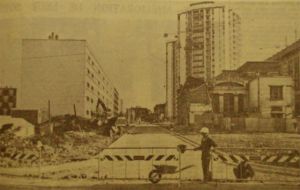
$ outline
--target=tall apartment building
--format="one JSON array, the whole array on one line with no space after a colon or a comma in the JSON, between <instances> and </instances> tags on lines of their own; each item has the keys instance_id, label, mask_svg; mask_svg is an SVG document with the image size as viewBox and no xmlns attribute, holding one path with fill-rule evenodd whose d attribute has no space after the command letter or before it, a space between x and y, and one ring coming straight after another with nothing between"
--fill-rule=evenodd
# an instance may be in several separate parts
<instances>
[{"instance_id":1,"label":"tall apartment building","mask_svg":"<svg viewBox=\"0 0 300 190\"><path fill-rule=\"evenodd\" d=\"M91 118L100 112L99 110L105 111L113 114L116 106L115 95L115 90L114 86L105 73L100 63L89 48L86 40L60 39L24 39L22 42L22 69L20 107L26 109L48 110L48 100L50 103L50 111L52 115L74 114L74 104L75 106L77 115L87 118ZM100 104L103 109L99 109Z\"/></svg>"},{"instance_id":2,"label":"tall apartment building","mask_svg":"<svg viewBox=\"0 0 300 190\"><path fill-rule=\"evenodd\" d=\"M177 40L173 40L166 43L166 97L165 116L170 120L175 120L177 116L177 107L178 107L177 103L178 95L178 91L180 87L180 81L179 54L178 42Z\"/></svg>"},{"instance_id":3,"label":"tall apartment building","mask_svg":"<svg viewBox=\"0 0 300 190\"><path fill-rule=\"evenodd\" d=\"M179 14L178 22L180 23L180 18L182 15L186 15L186 23L185 21L186 29L185 51L186 63L186 77L203 78L208 81L212 79L224 70L232 70L237 68L240 64L241 48L241 20L240 16L227 6L223 5L219 5L209 1L190 4L190 7L185 11ZM178 31L179 35L182 31Z\"/></svg>"}]
</instances>

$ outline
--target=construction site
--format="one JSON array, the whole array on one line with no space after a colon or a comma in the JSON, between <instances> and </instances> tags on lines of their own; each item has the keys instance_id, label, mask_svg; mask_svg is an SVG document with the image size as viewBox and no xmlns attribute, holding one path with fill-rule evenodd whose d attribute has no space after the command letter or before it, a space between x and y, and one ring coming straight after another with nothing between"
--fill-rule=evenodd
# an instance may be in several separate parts
<instances>
[{"instance_id":1,"label":"construction site","mask_svg":"<svg viewBox=\"0 0 300 190\"><path fill-rule=\"evenodd\" d=\"M239 190L272 189L293 190L300 189L300 41L298 34L300 23L300 4L295 0L284 2L213 1L175 0L170 1L96 0L85 1L39 0L16 1L0 0L0 190L70 189L83 190L90 189L117 190L181 190Z\"/></svg>"},{"instance_id":2,"label":"construction site","mask_svg":"<svg viewBox=\"0 0 300 190\"><path fill-rule=\"evenodd\" d=\"M83 128L62 132L57 132L50 136L45 137L37 136L30 138L21 139L14 136L7 130L1 133L1 177L7 178L7 185L13 179L27 179L31 181L35 179L40 179L43 185L55 183L59 186L71 182L75 184L95 185L108 184L136 184L145 185L154 183L158 186L165 184L176 184L177 189L193 182L201 184L203 178L201 166L201 153L192 150L199 145L201 141L199 133L191 132L187 134L182 134L169 130L163 125L144 123L130 127L118 138L113 141L102 131ZM210 168L214 179L208 184L217 184L221 187L230 183L229 187L235 187L241 184L254 184L259 186L279 184L296 188L300 181L300 158L299 154L300 140L297 134L212 134L211 136L218 145L217 152L213 153ZM255 174L250 178L240 179L235 176L233 170L243 161L249 162ZM36 142L42 142L41 148ZM33 181L32 184L42 185ZM179 146L185 146L183 151Z\"/></svg>"}]
</instances>

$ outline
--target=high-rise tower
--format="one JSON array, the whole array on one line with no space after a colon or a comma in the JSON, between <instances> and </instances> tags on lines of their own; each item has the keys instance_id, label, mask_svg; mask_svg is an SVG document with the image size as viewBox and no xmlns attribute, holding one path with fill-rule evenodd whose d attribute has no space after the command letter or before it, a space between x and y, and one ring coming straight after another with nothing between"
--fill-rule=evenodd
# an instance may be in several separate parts
<instances>
[{"instance_id":1,"label":"high-rise tower","mask_svg":"<svg viewBox=\"0 0 300 190\"><path fill-rule=\"evenodd\" d=\"M215 4L214 2L207 2L203 2L190 4L190 7L185 11L179 14L181 18L184 13L186 16L186 23L185 21L186 29L185 51L186 67L186 77L203 78L208 81L209 81L222 72L222 70L228 70L237 68L240 64L241 36L240 29L241 21L240 16L227 6Z\"/></svg>"}]
</instances>

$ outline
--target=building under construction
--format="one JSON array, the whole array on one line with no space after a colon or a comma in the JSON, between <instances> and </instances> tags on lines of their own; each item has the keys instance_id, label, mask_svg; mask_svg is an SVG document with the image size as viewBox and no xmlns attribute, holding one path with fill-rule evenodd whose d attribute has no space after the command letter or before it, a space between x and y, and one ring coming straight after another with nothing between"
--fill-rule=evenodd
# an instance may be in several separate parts
<instances>
[{"instance_id":1,"label":"building under construction","mask_svg":"<svg viewBox=\"0 0 300 190\"><path fill-rule=\"evenodd\" d=\"M180 28L182 24L180 20L181 16L186 14L185 29L186 27L185 36L185 47L186 69L186 77L202 78L209 81L222 72L222 70L230 70L235 69L239 66L241 53L240 51L241 47L241 19L239 15L227 6L217 4L212 2L191 3L189 8L178 15L178 34L181 33Z\"/></svg>"}]
</instances>

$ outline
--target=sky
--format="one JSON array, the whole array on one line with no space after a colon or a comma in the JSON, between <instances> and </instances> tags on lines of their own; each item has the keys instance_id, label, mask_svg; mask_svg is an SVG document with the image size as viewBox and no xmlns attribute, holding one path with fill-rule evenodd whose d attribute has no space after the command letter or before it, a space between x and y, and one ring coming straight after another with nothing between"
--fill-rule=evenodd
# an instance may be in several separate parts
<instances>
[{"instance_id":1,"label":"sky","mask_svg":"<svg viewBox=\"0 0 300 190\"><path fill-rule=\"evenodd\" d=\"M0 85L11 86L20 88L21 48L21 39L42 38L46 39L51 32L58 33L61 39L86 39L91 49L118 90L124 102L125 107L134 106L143 106L152 109L154 105L165 101L165 44L167 40L162 34L167 33L175 33L177 25L177 13L187 7L191 1L176 0L46 0L0 0ZM228 5L240 15L242 20L242 62L263 60L280 50L300 37L300 0L269 1L265 0L247 1L231 1L218 1Z\"/></svg>"}]
</instances>

